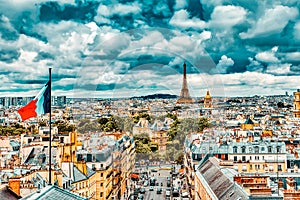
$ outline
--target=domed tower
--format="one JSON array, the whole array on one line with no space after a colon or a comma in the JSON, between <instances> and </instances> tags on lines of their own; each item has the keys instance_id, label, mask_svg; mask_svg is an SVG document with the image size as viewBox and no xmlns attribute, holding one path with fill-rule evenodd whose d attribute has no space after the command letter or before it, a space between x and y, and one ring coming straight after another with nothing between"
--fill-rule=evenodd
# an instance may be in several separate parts
<instances>
[{"instance_id":1,"label":"domed tower","mask_svg":"<svg viewBox=\"0 0 300 200\"><path fill-rule=\"evenodd\" d=\"M211 98L209 90L207 90L206 96L204 98L204 106L203 104L204 108L212 108L212 98Z\"/></svg>"}]
</instances>

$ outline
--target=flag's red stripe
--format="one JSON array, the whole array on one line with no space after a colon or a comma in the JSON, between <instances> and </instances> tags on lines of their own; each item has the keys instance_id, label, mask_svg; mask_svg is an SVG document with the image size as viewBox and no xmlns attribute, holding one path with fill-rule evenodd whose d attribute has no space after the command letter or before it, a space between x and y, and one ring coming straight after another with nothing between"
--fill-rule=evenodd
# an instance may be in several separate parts
<instances>
[{"instance_id":1,"label":"flag's red stripe","mask_svg":"<svg viewBox=\"0 0 300 200\"><path fill-rule=\"evenodd\" d=\"M22 121L23 121L32 117L36 117L37 115L36 111L35 111L37 107L36 105L37 99L30 101L27 105L19 109L18 112L20 115L22 119Z\"/></svg>"}]
</instances>

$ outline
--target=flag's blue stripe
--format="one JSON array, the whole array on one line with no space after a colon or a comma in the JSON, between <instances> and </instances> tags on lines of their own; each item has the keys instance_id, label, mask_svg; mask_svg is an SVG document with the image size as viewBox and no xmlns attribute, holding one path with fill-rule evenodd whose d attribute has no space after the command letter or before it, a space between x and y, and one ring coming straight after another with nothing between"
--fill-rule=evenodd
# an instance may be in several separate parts
<instances>
[{"instance_id":1,"label":"flag's blue stripe","mask_svg":"<svg viewBox=\"0 0 300 200\"><path fill-rule=\"evenodd\" d=\"M44 86L37 96L34 98L38 99L36 103L37 109L36 107L36 112L38 116L43 115L41 114L45 114L43 105L44 101L44 95L43 95L45 91L48 86Z\"/></svg>"}]
</instances>

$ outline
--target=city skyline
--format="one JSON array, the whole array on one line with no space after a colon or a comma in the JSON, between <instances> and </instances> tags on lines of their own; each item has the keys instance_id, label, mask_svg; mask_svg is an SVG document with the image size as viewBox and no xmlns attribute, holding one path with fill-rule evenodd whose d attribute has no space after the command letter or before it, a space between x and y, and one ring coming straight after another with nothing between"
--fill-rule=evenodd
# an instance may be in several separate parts
<instances>
[{"instance_id":1,"label":"city skyline","mask_svg":"<svg viewBox=\"0 0 300 200\"><path fill-rule=\"evenodd\" d=\"M182 83L182 64L187 62L187 80L191 96L202 97L208 88L213 96L248 96L292 93L300 87L298 83L300 60L299 46L300 42L300 29L299 4L296 0L286 1L275 0L266 2L257 1L249 3L242 1L183 1L185 0L152 2L132 1L128 2L100 1L73 1L69 0L56 2L30 0L32 1L18 1L2 2L0 10L0 42L1 46L0 57L1 96L34 96L47 80L49 67L53 68L52 95L65 95L69 97L86 97L113 98L139 96L161 93L166 94L179 95Z\"/></svg>"}]
</instances>

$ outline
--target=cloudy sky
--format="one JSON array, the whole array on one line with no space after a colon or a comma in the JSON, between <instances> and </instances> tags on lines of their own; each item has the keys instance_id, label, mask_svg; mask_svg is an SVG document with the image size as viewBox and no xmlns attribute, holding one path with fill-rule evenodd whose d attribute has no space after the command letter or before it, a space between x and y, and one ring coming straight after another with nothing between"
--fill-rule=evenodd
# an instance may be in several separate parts
<instances>
[{"instance_id":1,"label":"cloudy sky","mask_svg":"<svg viewBox=\"0 0 300 200\"><path fill-rule=\"evenodd\" d=\"M187 62L188 82L191 96L204 96L206 89L210 90L213 96L247 96L268 94L284 94L286 90L290 93L300 87L300 29L299 0L259 0L255 1L239 0L110 0L61 0L57 1L35 0L0 0L0 96L34 96L48 79L48 68L52 66L52 85L53 95L66 95L70 97L125 97L159 93L180 94L182 79L182 64Z\"/></svg>"}]
</instances>

